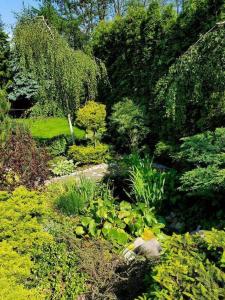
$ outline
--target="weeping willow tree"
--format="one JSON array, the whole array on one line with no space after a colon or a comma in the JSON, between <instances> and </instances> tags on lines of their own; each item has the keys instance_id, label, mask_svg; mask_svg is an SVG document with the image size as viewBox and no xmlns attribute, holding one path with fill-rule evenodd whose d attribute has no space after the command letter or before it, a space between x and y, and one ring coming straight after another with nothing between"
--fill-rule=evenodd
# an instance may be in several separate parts
<instances>
[{"instance_id":1,"label":"weeping willow tree","mask_svg":"<svg viewBox=\"0 0 225 300\"><path fill-rule=\"evenodd\" d=\"M225 26L224 22L217 24L212 30L200 38L200 40L194 45L171 66L167 75L158 81L156 88L156 105L158 110L159 122L161 125L162 138L174 140L174 138L178 138L190 135L207 130L211 130L224 125L225 111Z\"/></svg>"},{"instance_id":2,"label":"weeping willow tree","mask_svg":"<svg viewBox=\"0 0 225 300\"><path fill-rule=\"evenodd\" d=\"M63 37L55 30L47 25L44 19L40 17L24 22L20 22L16 27L14 34L14 49L19 58L19 63L24 72L30 73L40 86L39 90L38 103L42 105L48 105L54 107L57 105L65 114L74 114L77 109L84 102L89 99L95 99L97 92L98 80L106 80L106 73L104 67L101 63L96 63L95 59L87 55L81 51L75 51L71 48Z\"/></svg>"}]
</instances>

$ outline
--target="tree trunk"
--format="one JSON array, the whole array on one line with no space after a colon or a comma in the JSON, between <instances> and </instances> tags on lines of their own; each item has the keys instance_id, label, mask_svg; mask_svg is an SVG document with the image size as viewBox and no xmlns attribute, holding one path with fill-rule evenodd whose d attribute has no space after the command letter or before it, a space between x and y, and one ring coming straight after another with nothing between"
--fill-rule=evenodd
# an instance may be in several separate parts
<instances>
[{"instance_id":1,"label":"tree trunk","mask_svg":"<svg viewBox=\"0 0 225 300\"><path fill-rule=\"evenodd\" d=\"M73 128L71 119L71 115L69 113L68 116L68 121L71 135L72 139L72 143L75 144L75 140Z\"/></svg>"}]
</instances>

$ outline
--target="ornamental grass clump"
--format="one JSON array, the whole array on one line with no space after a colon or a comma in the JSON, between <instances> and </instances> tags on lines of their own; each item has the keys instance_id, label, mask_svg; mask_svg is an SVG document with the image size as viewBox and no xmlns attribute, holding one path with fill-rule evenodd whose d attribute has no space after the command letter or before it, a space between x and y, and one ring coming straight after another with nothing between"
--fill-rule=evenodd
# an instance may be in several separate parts
<instances>
[{"instance_id":1,"label":"ornamental grass clump","mask_svg":"<svg viewBox=\"0 0 225 300\"><path fill-rule=\"evenodd\" d=\"M88 179L84 178L80 178L80 179L79 183L69 183L65 184L64 189L64 190L57 200L57 205L58 209L67 215L77 215L81 213L89 202L94 199L95 194L96 190L96 183Z\"/></svg>"},{"instance_id":2,"label":"ornamental grass clump","mask_svg":"<svg viewBox=\"0 0 225 300\"><path fill-rule=\"evenodd\" d=\"M131 168L129 172L130 192L128 193L131 199L135 199L135 201L139 202L143 202L149 207L160 208L164 193L164 188L166 176L165 172L160 172L155 169L152 164L152 160L150 160L147 156L142 159L140 158L135 160L136 162Z\"/></svg>"}]
</instances>

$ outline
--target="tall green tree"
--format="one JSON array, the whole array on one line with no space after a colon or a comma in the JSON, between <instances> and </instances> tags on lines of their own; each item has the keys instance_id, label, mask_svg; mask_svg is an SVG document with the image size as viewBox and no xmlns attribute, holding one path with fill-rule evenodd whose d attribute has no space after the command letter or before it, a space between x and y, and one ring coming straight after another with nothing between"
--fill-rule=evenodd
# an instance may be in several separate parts
<instances>
[{"instance_id":1,"label":"tall green tree","mask_svg":"<svg viewBox=\"0 0 225 300\"><path fill-rule=\"evenodd\" d=\"M37 95L39 87L36 80L33 79L31 74L27 74L29 73L23 71L23 70L19 65L18 59L11 52L11 57L10 64L12 76L12 82L9 87L8 90L8 96L9 100L19 105L20 102L25 100L27 103L26 107L30 107L33 103L34 105L35 98Z\"/></svg>"},{"instance_id":2,"label":"tall green tree","mask_svg":"<svg viewBox=\"0 0 225 300\"><path fill-rule=\"evenodd\" d=\"M223 76L221 70L223 66L223 55L218 53L224 49L224 39L214 36L215 40L206 40L202 50L195 55L186 72L186 64L179 58L207 32L224 18L224 0L191 0L185 1L181 11L177 14L172 3L152 0L147 8L141 7L131 8L124 17L118 17L111 21L100 23L94 32L91 42L94 55L103 60L107 68L112 89L112 94L106 94L105 100L110 109L114 103L126 97L137 100L136 102L145 104L151 130L151 142L158 141L160 131L166 138L173 136L176 141L184 134L190 135L196 133L196 130L203 130L204 126L209 129L221 126L222 109L217 109L219 118L216 119L216 100L222 107L223 99ZM176 123L169 117L167 104L170 100L176 107ZM188 107L193 107L193 103L197 99L199 105L194 107L195 118ZM172 71L174 64L179 60L180 68L175 67L176 71ZM169 82L163 78L168 74ZM192 60L188 55L185 61ZM167 113L163 114L167 105ZM178 119L181 123L178 126ZM192 95L196 97L194 101ZM171 103L171 112L173 107Z\"/></svg>"},{"instance_id":3,"label":"tall green tree","mask_svg":"<svg viewBox=\"0 0 225 300\"><path fill-rule=\"evenodd\" d=\"M10 104L7 98L7 94L5 90L0 90L0 144L4 142L7 136L8 130L10 126L9 118L8 117L8 113L10 108Z\"/></svg>"},{"instance_id":4,"label":"tall green tree","mask_svg":"<svg viewBox=\"0 0 225 300\"><path fill-rule=\"evenodd\" d=\"M74 51L65 40L54 28L50 28L42 17L24 22L20 22L17 26L14 33L14 49L19 59L20 66L26 74L30 74L37 82L39 86L38 97L38 102L44 104L54 107L56 103L66 114L74 114L79 107L81 103L88 99L94 99L97 94L97 87L99 79L104 81L103 64L97 64L95 60L81 51Z\"/></svg>"},{"instance_id":5,"label":"tall green tree","mask_svg":"<svg viewBox=\"0 0 225 300\"><path fill-rule=\"evenodd\" d=\"M9 68L9 64L10 48L7 34L5 33L3 28L3 24L0 19L0 89L4 88L8 82L8 81L10 77Z\"/></svg>"},{"instance_id":6,"label":"tall green tree","mask_svg":"<svg viewBox=\"0 0 225 300\"><path fill-rule=\"evenodd\" d=\"M90 33L98 22L105 19L108 15L109 11L109 5L112 0L89 0L85 1L77 0L52 0L48 1L44 0L39 0L46 5L51 5L56 8L60 15L67 19L67 21L73 22L77 22L82 31L88 34Z\"/></svg>"},{"instance_id":7,"label":"tall green tree","mask_svg":"<svg viewBox=\"0 0 225 300\"><path fill-rule=\"evenodd\" d=\"M147 10L143 7L131 7L128 12L123 18L119 16L109 22L101 22L94 32L91 42L93 50L95 56L103 60L106 65L108 71L110 82L112 86L112 94L107 97L106 101L108 105L119 100L124 97L128 97L138 99L137 101L144 101L147 105L153 83L159 79L161 75L162 66L160 61L159 50L160 45L165 43L165 33L170 30L176 19L175 12L171 6L161 6L158 1L152 2Z\"/></svg>"},{"instance_id":8,"label":"tall green tree","mask_svg":"<svg viewBox=\"0 0 225 300\"><path fill-rule=\"evenodd\" d=\"M225 43L224 39L225 33L225 24L217 25L212 31L206 34L194 45L171 66L167 75L161 78L156 85L155 94L155 110L152 110L152 117L157 112L158 118L157 127L159 130L161 137L174 141L184 136L188 136L200 132L207 130L211 130L224 125L225 111L225 83L224 79L225 61Z\"/></svg>"}]
</instances>

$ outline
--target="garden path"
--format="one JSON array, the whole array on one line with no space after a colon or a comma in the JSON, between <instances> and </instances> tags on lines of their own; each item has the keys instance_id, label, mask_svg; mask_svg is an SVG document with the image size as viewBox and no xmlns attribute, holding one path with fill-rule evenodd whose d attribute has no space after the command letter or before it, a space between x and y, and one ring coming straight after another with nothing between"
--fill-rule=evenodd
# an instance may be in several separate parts
<instances>
[{"instance_id":1,"label":"garden path","mask_svg":"<svg viewBox=\"0 0 225 300\"><path fill-rule=\"evenodd\" d=\"M59 181L63 180L78 179L81 177L83 177L91 179L97 181L99 181L108 173L109 165L105 163L102 163L102 164L91 166L88 168L74 172L69 175L59 177L51 178L51 179L46 181L46 184L48 184Z\"/></svg>"}]
</instances>

